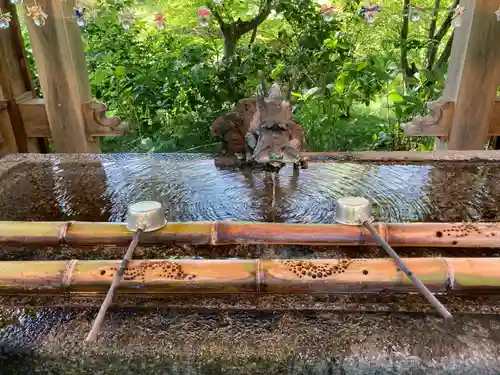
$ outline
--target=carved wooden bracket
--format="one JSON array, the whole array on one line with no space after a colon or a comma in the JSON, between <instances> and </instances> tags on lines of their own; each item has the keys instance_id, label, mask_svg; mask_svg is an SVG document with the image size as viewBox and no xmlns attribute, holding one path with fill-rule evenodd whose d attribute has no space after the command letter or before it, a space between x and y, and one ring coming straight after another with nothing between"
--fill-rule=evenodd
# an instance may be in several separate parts
<instances>
[{"instance_id":1,"label":"carved wooden bracket","mask_svg":"<svg viewBox=\"0 0 500 375\"><path fill-rule=\"evenodd\" d=\"M415 136L448 136L449 127L451 125L454 102L446 98L439 98L438 100L427 103L427 109L431 112L424 116L417 116L410 122L404 124L404 128L405 134Z\"/></svg>"},{"instance_id":2,"label":"carved wooden bracket","mask_svg":"<svg viewBox=\"0 0 500 375\"><path fill-rule=\"evenodd\" d=\"M128 125L117 117L107 117L106 114L107 107L102 103L93 101L82 104L82 110L86 124L86 131L88 135L92 137L109 136L121 136L125 134L128 129ZM18 103L25 129L27 138L51 138L51 131L43 99L23 98L19 98Z\"/></svg>"},{"instance_id":3,"label":"carved wooden bracket","mask_svg":"<svg viewBox=\"0 0 500 375\"><path fill-rule=\"evenodd\" d=\"M129 129L128 123L122 122L120 118L115 116L111 117L107 117L106 114L107 108L105 104L92 101L82 104L82 109L86 125L86 131L89 136L123 136Z\"/></svg>"},{"instance_id":4,"label":"carved wooden bracket","mask_svg":"<svg viewBox=\"0 0 500 375\"><path fill-rule=\"evenodd\" d=\"M422 116L417 116L410 122L404 124L404 131L406 135L415 136L434 136L447 138L452 124L455 105L454 101L447 98L438 98L440 99L428 103L427 107L430 112L428 115ZM495 136L500 135L500 97L497 97L494 107L493 114L491 117L488 136Z\"/></svg>"}]
</instances>

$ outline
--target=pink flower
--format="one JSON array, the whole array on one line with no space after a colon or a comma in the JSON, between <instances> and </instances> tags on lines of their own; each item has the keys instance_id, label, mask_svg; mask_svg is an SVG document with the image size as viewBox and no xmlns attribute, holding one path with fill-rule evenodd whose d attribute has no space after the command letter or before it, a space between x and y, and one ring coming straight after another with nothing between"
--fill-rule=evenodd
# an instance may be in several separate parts
<instances>
[{"instance_id":1,"label":"pink flower","mask_svg":"<svg viewBox=\"0 0 500 375\"><path fill-rule=\"evenodd\" d=\"M211 13L210 9L206 8L199 8L198 11L198 16L203 17L208 17L212 14Z\"/></svg>"}]
</instances>

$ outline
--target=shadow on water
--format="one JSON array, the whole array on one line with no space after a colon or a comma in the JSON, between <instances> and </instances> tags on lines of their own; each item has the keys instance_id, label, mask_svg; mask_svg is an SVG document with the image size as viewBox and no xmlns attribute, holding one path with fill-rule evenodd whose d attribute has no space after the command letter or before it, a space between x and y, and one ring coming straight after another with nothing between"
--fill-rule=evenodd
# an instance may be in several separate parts
<instances>
[{"instance_id":1,"label":"shadow on water","mask_svg":"<svg viewBox=\"0 0 500 375\"><path fill-rule=\"evenodd\" d=\"M31 160L28 164L19 163L8 171L0 183L0 202L16 200L17 211L0 213L1 220L61 220L124 221L128 203L143 200L158 200L163 204L171 221L236 220L317 223L328 223L333 221L336 199L345 196L363 196L373 201L375 217L389 222L428 221L497 220L498 212L495 203L500 195L500 166L386 165L345 163L311 164L310 168L295 174L290 165L279 173L275 192L269 172L255 170L240 170L217 168L211 156L200 154L114 154L94 156L56 155L40 157L11 157L20 160Z\"/></svg>"}]
</instances>

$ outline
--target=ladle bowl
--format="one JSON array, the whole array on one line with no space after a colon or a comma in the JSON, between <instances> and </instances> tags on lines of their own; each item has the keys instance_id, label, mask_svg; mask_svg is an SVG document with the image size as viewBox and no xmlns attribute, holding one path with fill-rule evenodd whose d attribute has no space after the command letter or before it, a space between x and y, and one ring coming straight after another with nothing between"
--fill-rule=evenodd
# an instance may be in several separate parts
<instances>
[{"instance_id":1,"label":"ladle bowl","mask_svg":"<svg viewBox=\"0 0 500 375\"><path fill-rule=\"evenodd\" d=\"M167 222L165 216L164 210L160 202L153 201L142 201L129 205L127 212L127 229L134 232L140 229L145 232L150 232L155 231L165 226Z\"/></svg>"},{"instance_id":2,"label":"ladle bowl","mask_svg":"<svg viewBox=\"0 0 500 375\"><path fill-rule=\"evenodd\" d=\"M335 217L335 221L341 224L356 226L362 225L366 221L370 222L373 220L372 213L372 207L370 202L368 199L361 197L344 197L337 200L336 205Z\"/></svg>"}]
</instances>

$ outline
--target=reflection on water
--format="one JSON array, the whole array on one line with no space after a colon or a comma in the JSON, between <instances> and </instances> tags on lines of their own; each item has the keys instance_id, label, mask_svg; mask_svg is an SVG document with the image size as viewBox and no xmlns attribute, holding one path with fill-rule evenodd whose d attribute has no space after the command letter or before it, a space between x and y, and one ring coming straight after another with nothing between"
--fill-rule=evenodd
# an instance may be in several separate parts
<instances>
[{"instance_id":1,"label":"reflection on water","mask_svg":"<svg viewBox=\"0 0 500 375\"><path fill-rule=\"evenodd\" d=\"M18 178L25 186L42 183L36 179L36 174L43 174L43 184L52 184L54 203L41 205L45 208L57 206L59 219L124 221L128 204L140 200L157 200L163 204L171 221L240 220L315 223L328 223L333 221L336 199L345 196L362 196L372 200L376 217L391 222L430 220L453 221L486 219L495 221L497 214L495 202L500 194L498 166L456 166L351 164L311 164L309 169L294 173L292 166L280 171L274 190L271 175L263 171L221 169L216 167L212 158L207 155L193 154L121 155L115 154L93 157L94 163L86 163L83 157L77 162L58 156L50 156L48 171L41 172L42 165L30 169L30 177ZM30 207L28 212L23 213L23 219L39 220L44 215ZM10 184L0 181L0 200L6 199L5 192L14 184L13 179ZM47 190L37 187L39 195L48 195ZM11 219L7 213L1 213L3 220ZM54 215L46 215L54 221Z\"/></svg>"},{"instance_id":2,"label":"reflection on water","mask_svg":"<svg viewBox=\"0 0 500 375\"><path fill-rule=\"evenodd\" d=\"M421 197L421 185L426 181L428 168L405 166L390 167L354 164L318 164L294 174L293 167L284 168L278 176L274 193L271 174L263 171L239 171L218 169L210 159L196 161L192 160L174 162L166 154L146 157L136 157L103 162L108 182L108 193L112 205L111 220L119 221L124 219L125 208L129 202L148 199L161 201L168 210L170 219L175 221L202 220L256 220L291 222L332 222L335 200L345 195L359 195L369 197L380 209L380 215L395 221L411 218L418 218L418 214L425 212L425 197ZM273 213L273 193L275 198Z\"/></svg>"}]
</instances>

